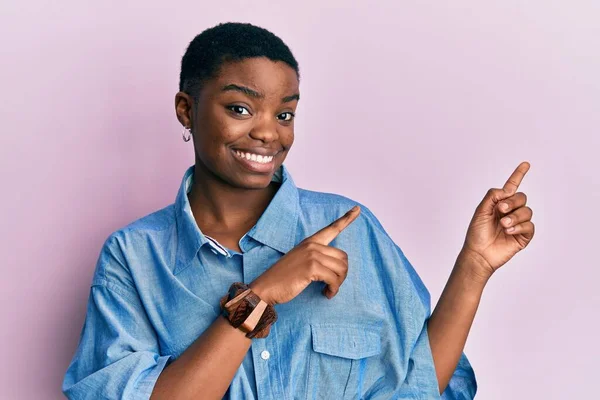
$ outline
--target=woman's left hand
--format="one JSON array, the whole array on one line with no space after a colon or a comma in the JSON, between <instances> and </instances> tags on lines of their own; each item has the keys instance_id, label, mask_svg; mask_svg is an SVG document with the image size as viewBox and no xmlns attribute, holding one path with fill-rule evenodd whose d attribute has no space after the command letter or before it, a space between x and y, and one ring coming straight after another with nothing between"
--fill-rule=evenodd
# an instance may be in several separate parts
<instances>
[{"instance_id":1,"label":"woman's left hand","mask_svg":"<svg viewBox=\"0 0 600 400\"><path fill-rule=\"evenodd\" d=\"M474 261L478 269L477 273L487 279L499 268L507 262L518 252L526 247L534 236L534 225L531 221L532 215L532 209L526 206L527 196L517 190L523 178L530 168L530 163L522 162L516 169L501 189L491 188L477 208L469 226L461 255Z\"/></svg>"}]
</instances>

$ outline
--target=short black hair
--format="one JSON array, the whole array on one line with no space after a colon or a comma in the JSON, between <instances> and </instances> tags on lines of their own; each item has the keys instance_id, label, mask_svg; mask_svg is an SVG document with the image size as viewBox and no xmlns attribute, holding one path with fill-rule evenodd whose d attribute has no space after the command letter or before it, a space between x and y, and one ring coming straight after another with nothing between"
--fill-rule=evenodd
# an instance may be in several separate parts
<instances>
[{"instance_id":1,"label":"short black hair","mask_svg":"<svg viewBox=\"0 0 600 400\"><path fill-rule=\"evenodd\" d=\"M278 36L263 28L247 23L228 22L221 23L198 34L190 43L182 58L179 85L179 90L189 94L197 101L201 89L206 80L216 77L222 65L227 62L240 61L247 58L256 57L266 57L273 61L280 61L284 62L294 69L299 80L299 66L290 49Z\"/></svg>"}]
</instances>

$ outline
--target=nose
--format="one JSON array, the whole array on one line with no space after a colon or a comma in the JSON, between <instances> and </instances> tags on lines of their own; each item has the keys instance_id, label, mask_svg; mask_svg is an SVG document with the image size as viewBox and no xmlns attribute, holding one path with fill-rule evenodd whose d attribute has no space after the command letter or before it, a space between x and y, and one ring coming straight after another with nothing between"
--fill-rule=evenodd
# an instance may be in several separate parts
<instances>
[{"instance_id":1,"label":"nose","mask_svg":"<svg viewBox=\"0 0 600 400\"><path fill-rule=\"evenodd\" d=\"M250 132L250 136L254 139L259 140L265 143L269 143L274 141L278 139L279 135L277 131L278 127L277 119L266 113L260 117L256 119L256 122Z\"/></svg>"}]
</instances>

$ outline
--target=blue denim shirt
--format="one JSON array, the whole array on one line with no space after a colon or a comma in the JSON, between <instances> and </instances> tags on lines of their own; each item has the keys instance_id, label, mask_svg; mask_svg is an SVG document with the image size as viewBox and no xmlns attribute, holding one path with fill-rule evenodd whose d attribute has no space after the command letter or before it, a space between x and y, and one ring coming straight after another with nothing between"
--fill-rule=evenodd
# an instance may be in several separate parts
<instances>
[{"instance_id":1,"label":"blue denim shirt","mask_svg":"<svg viewBox=\"0 0 600 400\"><path fill-rule=\"evenodd\" d=\"M64 378L62 389L69 399L148 399L161 371L178 357L220 315L219 301L234 281L250 283L301 241L332 222L358 203L343 196L300 189L296 187L286 167L282 166L275 178L282 184L260 219L239 241L241 252L227 249L200 231L192 214L187 195L193 181L193 165L185 172L175 203L135 221L110 235L102 247L91 284L86 316L78 347ZM224 398L233 399L435 399L440 397L426 326L430 311L430 295L409 261L367 207L361 204L361 215L330 244L348 253L349 272L337 295L329 300L321 292L324 282L314 282L289 303L275 305L278 317L267 338L254 339ZM464 353L442 399L473 399L476 391L476 379Z\"/></svg>"}]
</instances>

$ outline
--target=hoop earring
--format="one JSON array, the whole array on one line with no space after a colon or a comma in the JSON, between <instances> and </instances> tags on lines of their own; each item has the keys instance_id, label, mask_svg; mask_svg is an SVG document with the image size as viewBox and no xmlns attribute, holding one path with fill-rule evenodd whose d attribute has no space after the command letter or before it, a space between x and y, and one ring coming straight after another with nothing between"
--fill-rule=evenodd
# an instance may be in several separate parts
<instances>
[{"instance_id":1,"label":"hoop earring","mask_svg":"<svg viewBox=\"0 0 600 400\"><path fill-rule=\"evenodd\" d=\"M191 138L191 129L187 127L184 127L182 134L182 135L184 142L188 142ZM188 131L188 135L186 138L185 132L186 134L186 130Z\"/></svg>"}]
</instances>

